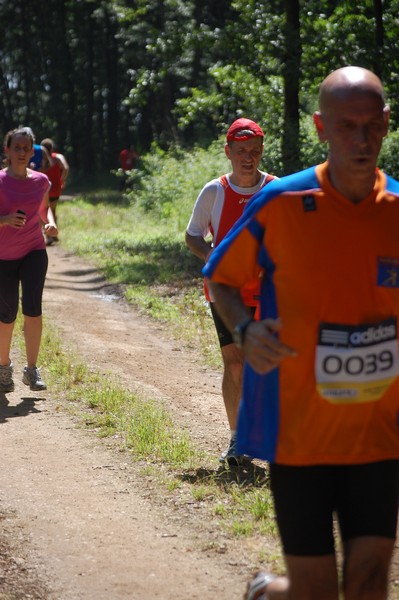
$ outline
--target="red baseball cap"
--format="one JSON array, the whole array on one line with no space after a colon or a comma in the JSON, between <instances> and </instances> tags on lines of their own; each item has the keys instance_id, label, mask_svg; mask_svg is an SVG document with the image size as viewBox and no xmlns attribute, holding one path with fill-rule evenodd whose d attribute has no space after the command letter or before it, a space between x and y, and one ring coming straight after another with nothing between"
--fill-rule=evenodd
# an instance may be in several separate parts
<instances>
[{"instance_id":1,"label":"red baseball cap","mask_svg":"<svg viewBox=\"0 0 399 600\"><path fill-rule=\"evenodd\" d=\"M247 140L253 137L264 137L264 133L259 125L255 122L249 119L245 118L239 118L232 123L228 129L226 138L227 142L234 141L242 141Z\"/></svg>"}]
</instances>

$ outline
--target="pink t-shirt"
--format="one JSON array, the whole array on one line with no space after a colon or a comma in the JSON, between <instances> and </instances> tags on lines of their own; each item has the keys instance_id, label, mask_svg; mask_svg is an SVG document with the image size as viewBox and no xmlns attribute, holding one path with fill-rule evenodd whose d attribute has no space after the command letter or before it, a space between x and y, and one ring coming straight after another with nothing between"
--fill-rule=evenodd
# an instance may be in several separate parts
<instances>
[{"instance_id":1,"label":"pink t-shirt","mask_svg":"<svg viewBox=\"0 0 399 600\"><path fill-rule=\"evenodd\" d=\"M50 186L47 176L37 171L29 171L29 176L24 179L17 179L7 174L5 170L0 170L0 215L6 215L21 210L26 213L26 224L20 228L14 228L7 225L0 226L0 260L13 260L21 258L34 250L45 249L45 244L41 227L41 221L39 213L42 201Z\"/></svg>"}]
</instances>

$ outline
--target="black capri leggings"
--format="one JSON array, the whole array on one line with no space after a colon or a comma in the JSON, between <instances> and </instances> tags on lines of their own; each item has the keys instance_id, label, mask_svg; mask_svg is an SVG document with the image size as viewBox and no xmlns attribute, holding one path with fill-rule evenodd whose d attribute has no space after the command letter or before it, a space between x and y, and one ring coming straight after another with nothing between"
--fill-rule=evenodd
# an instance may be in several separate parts
<instances>
[{"instance_id":1,"label":"black capri leggings","mask_svg":"<svg viewBox=\"0 0 399 600\"><path fill-rule=\"evenodd\" d=\"M19 300L19 285L21 282L22 294L22 311L24 315L32 317L40 316L42 313L42 298L45 280L48 264L48 256L45 249L32 251L21 259L13 260L0 260L0 321L4 323L13 323L17 317Z\"/></svg>"}]
</instances>

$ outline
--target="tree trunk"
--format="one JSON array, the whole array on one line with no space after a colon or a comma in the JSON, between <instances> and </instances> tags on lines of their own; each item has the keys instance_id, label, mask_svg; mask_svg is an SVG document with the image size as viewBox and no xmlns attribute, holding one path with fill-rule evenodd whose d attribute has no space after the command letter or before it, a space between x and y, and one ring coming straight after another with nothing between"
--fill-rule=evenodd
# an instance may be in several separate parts
<instances>
[{"instance_id":1,"label":"tree trunk","mask_svg":"<svg viewBox=\"0 0 399 600\"><path fill-rule=\"evenodd\" d=\"M107 10L105 14L106 38L106 68L107 90L107 121L106 125L108 142L106 147L105 160L105 165L109 167L111 166L116 167L118 164L118 134L117 136L119 122L118 115L119 98L118 91L118 46L116 38L117 26Z\"/></svg>"},{"instance_id":2,"label":"tree trunk","mask_svg":"<svg viewBox=\"0 0 399 600\"><path fill-rule=\"evenodd\" d=\"M301 169L300 152L299 100L300 67L302 50L300 37L299 0L284 0L284 4L286 17L285 32L285 57L283 69L284 91L284 126L282 144L282 156L284 173L288 174Z\"/></svg>"},{"instance_id":3,"label":"tree trunk","mask_svg":"<svg viewBox=\"0 0 399 600\"><path fill-rule=\"evenodd\" d=\"M82 155L82 163L85 173L91 173L96 170L96 165L93 165L93 158L95 154L93 151L93 129L94 107L94 41L93 22L91 16L91 9L89 6L86 21L86 62L84 76L86 80L85 83L85 129L84 134L81 138L82 147L83 151Z\"/></svg>"},{"instance_id":4,"label":"tree trunk","mask_svg":"<svg viewBox=\"0 0 399 600\"><path fill-rule=\"evenodd\" d=\"M373 67L374 72L380 77L382 77L383 63L384 65L383 58L384 30L383 19L383 13L382 0L374 0L374 8L376 28L375 29L376 49L374 62Z\"/></svg>"}]
</instances>

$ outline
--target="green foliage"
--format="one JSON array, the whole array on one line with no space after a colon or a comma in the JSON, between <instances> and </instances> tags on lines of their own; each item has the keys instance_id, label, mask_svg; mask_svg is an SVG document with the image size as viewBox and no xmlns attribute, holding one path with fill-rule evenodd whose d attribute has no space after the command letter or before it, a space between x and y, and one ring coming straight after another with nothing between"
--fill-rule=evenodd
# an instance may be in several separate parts
<instances>
[{"instance_id":1,"label":"green foliage","mask_svg":"<svg viewBox=\"0 0 399 600\"><path fill-rule=\"evenodd\" d=\"M261 122L275 143L267 149L273 171L281 172L281 133L286 127L284 112L291 105L285 76L290 46L286 30L287 4L279 0L264 2L253 0L141 0L130 3L125 0L80 0L49 0L39 7L16 0L12 3L0 1L0 122L3 133L21 123L32 126L38 138L50 136L67 156L75 176L117 170L119 150L131 143L144 155L154 142L165 150L177 145L205 147L220 135L235 117L245 114ZM301 62L294 74L300 81L300 122L310 114L309 100L314 99L321 81L330 70L348 64L358 64L371 68L382 76L392 108L393 129L399 127L399 51L397 41L398 0L383 3L372 0L356 3L345 0L303 0L300 5ZM286 136L284 151L295 141ZM295 121L291 138L298 135ZM306 150L304 165L308 162Z\"/></svg>"},{"instance_id":2,"label":"green foliage","mask_svg":"<svg viewBox=\"0 0 399 600\"><path fill-rule=\"evenodd\" d=\"M379 158L379 166L389 175L399 180L399 164L398 160L399 152L399 131L397 130L390 133L384 141Z\"/></svg>"},{"instance_id":3,"label":"green foliage","mask_svg":"<svg viewBox=\"0 0 399 600\"><path fill-rule=\"evenodd\" d=\"M374 35L375 26L372 0L368 0L364 2L355 4L351 2L341 1L336 3L336 7L329 11L328 2L314 2L309 11L302 11L301 20L304 42L309 39L310 43L304 43L302 61L302 86L304 90L316 92L321 82L330 71L349 64L355 64L369 68L373 68L376 50Z\"/></svg>"},{"instance_id":4,"label":"green foliage","mask_svg":"<svg viewBox=\"0 0 399 600\"><path fill-rule=\"evenodd\" d=\"M253 534L254 530L252 522L245 520L246 521L240 520L235 520L232 525L232 533L237 537L241 537L250 536Z\"/></svg>"},{"instance_id":5,"label":"green foliage","mask_svg":"<svg viewBox=\"0 0 399 600\"><path fill-rule=\"evenodd\" d=\"M282 124L282 118L283 92L281 78L271 76L263 83L257 78L249 68L238 65L226 64L228 65L212 67L209 71L209 76L215 81L208 92L193 87L191 95L177 101L175 111L179 119L178 124L181 129L206 121L210 114L214 116L214 124L223 132L227 129L228 125L237 118L245 116L261 123L270 136L276 137L281 130Z\"/></svg>"},{"instance_id":6,"label":"green foliage","mask_svg":"<svg viewBox=\"0 0 399 600\"><path fill-rule=\"evenodd\" d=\"M195 88L190 89L190 95L176 100L174 112L178 119L177 124L179 128L183 133L187 131L194 135L199 144L208 145L215 132L221 128L220 123L222 112L224 99L221 93L210 85L208 90Z\"/></svg>"},{"instance_id":7,"label":"green foliage","mask_svg":"<svg viewBox=\"0 0 399 600\"><path fill-rule=\"evenodd\" d=\"M323 162L327 157L327 146L319 142L313 121L313 117L310 115L305 115L301 121L301 162L304 168Z\"/></svg>"},{"instance_id":8,"label":"green foliage","mask_svg":"<svg viewBox=\"0 0 399 600\"><path fill-rule=\"evenodd\" d=\"M225 25L230 43L228 55L235 59L230 63L245 65L252 71L253 77L259 81L265 81L269 75L281 75L281 69L285 51L284 27L285 21L285 13L282 0L270 0L266 2L260 2L256 0L234 0L232 4L238 16Z\"/></svg>"},{"instance_id":9,"label":"green foliage","mask_svg":"<svg viewBox=\"0 0 399 600\"><path fill-rule=\"evenodd\" d=\"M207 181L216 177L228 169L229 164L224 154L222 140L217 140L208 149L197 148L189 152L177 147L173 147L166 153L154 145L149 153L142 158L141 169L134 172L130 183L134 188L127 196L133 207L137 207L147 213L151 212L154 217L168 223L175 230L180 232L184 231L197 195Z\"/></svg>"}]
</instances>

